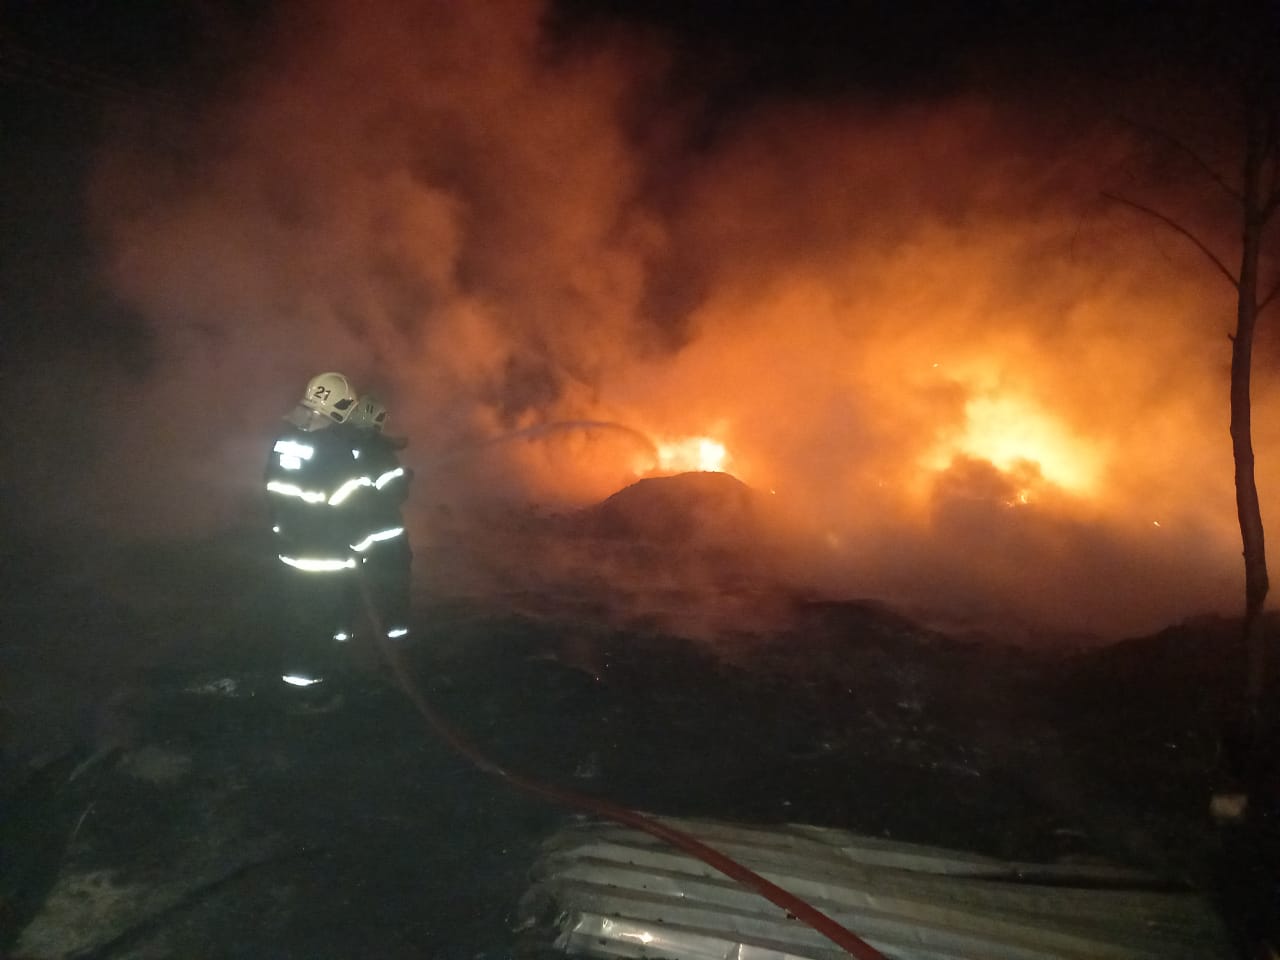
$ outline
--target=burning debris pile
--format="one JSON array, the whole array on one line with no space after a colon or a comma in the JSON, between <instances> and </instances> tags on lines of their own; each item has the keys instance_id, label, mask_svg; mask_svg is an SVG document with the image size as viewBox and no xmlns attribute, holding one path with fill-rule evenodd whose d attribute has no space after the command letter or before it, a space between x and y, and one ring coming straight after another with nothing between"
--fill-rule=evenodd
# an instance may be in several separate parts
<instances>
[{"instance_id":1,"label":"burning debris pile","mask_svg":"<svg viewBox=\"0 0 1280 960\"><path fill-rule=\"evenodd\" d=\"M759 543L764 532L756 503L757 494L736 478L721 472L697 472L641 480L577 515L573 522L587 535L609 540L623 540L665 548L670 551L707 549L728 551Z\"/></svg>"},{"instance_id":2,"label":"burning debris pile","mask_svg":"<svg viewBox=\"0 0 1280 960\"><path fill-rule=\"evenodd\" d=\"M726 473L697 472L643 479L588 509L539 514L508 505L483 513L441 514L428 536L433 550L450 559L438 570L428 570L429 588L438 595L494 595L526 612L556 611L575 604L583 617L614 626L649 627L707 640L734 633L762 635L775 627L793 592L781 572L778 542L771 535L759 494Z\"/></svg>"},{"instance_id":3,"label":"burning debris pile","mask_svg":"<svg viewBox=\"0 0 1280 960\"><path fill-rule=\"evenodd\" d=\"M420 480L419 504L491 494L564 511L600 502L640 479L723 470L769 499L770 532L783 536L788 578L831 596L876 596L913 607L961 605L994 626L1005 616L1113 639L1235 604L1237 552L1228 449L1221 432L1229 307L1211 276L1096 208L1099 188L1133 153L1132 134L1077 115L1046 117L1017 98L968 90L909 100L750 96L725 120L713 94L684 89L682 51L659 32L567 16L547 1L511 0L494 8L396 1L354 14L348 0L310 0L264 25L234 75L184 118L177 150L152 135L154 117L122 111L95 160L90 212L110 293L152 333L157 375L46 388L32 407L53 421L28 432L53 436L96 389L131 395L132 410L85 473L84 496L59 496L126 530L206 529L226 522L254 492L263 433L311 370L338 368L382 390ZM1279 447L1276 383L1262 364L1254 383L1258 456ZM488 451L446 471L434 468L463 445ZM231 411L206 400L231 381L241 399ZM148 470L159 458L179 473Z\"/></svg>"}]
</instances>

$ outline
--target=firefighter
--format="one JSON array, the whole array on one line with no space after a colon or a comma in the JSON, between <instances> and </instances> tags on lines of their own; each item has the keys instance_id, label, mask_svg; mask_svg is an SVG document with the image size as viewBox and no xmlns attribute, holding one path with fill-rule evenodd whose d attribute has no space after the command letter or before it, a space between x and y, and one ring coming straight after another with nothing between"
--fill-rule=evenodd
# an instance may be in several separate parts
<instances>
[{"instance_id":1,"label":"firefighter","mask_svg":"<svg viewBox=\"0 0 1280 960\"><path fill-rule=\"evenodd\" d=\"M382 629L388 639L402 641L409 634L411 550L402 514L412 473L399 462L398 452L406 445L405 440L388 437L383 431L388 416L385 406L373 396L360 397L350 419L358 438L359 461L374 484L362 499L364 510L363 526L369 532L352 547L363 559L363 574Z\"/></svg>"},{"instance_id":2,"label":"firefighter","mask_svg":"<svg viewBox=\"0 0 1280 960\"><path fill-rule=\"evenodd\" d=\"M288 597L297 631L287 642L282 680L293 687L311 688L334 676L341 664L336 646L350 638L359 612L356 545L369 533L363 525L361 496L374 486L360 458L356 434L348 422L358 399L346 377L335 371L313 376L296 408L285 417L286 427L273 442L265 477L274 547L287 583L282 595ZM316 694L316 700L331 698L330 689Z\"/></svg>"}]
</instances>

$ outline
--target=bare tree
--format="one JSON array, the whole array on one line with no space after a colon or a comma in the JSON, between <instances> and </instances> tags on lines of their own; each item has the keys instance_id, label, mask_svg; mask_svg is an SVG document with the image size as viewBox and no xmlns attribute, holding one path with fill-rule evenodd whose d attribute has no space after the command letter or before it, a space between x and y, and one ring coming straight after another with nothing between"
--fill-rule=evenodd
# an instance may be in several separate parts
<instances>
[{"instance_id":1,"label":"bare tree","mask_svg":"<svg viewBox=\"0 0 1280 960\"><path fill-rule=\"evenodd\" d=\"M1167 131L1140 127L1146 136L1178 154L1235 204L1240 232L1238 269L1232 270L1207 241L1178 220L1154 207L1112 192L1104 195L1153 219L1190 241L1234 288L1236 300L1236 329L1230 337L1232 348L1230 383L1230 432L1235 469L1235 491L1245 570L1245 597L1243 631L1245 658L1242 716L1236 718L1249 738L1256 735L1262 697L1268 681L1267 640L1262 613L1269 588L1264 532L1255 473L1251 415L1251 375L1256 326L1260 313L1280 294L1280 281L1272 280L1264 293L1261 273L1266 229L1280 206L1280 99L1277 93L1277 65L1276 24L1264 6L1256 9L1257 17L1242 17L1232 25L1245 37L1230 60L1230 85L1239 99L1243 152L1237 177L1224 176L1200 154Z\"/></svg>"}]
</instances>

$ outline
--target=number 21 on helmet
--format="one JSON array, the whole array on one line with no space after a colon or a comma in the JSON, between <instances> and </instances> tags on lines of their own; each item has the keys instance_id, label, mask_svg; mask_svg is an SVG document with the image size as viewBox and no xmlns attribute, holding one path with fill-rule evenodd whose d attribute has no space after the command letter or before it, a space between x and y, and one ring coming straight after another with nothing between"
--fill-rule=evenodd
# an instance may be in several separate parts
<instances>
[{"instance_id":1,"label":"number 21 on helmet","mask_svg":"<svg viewBox=\"0 0 1280 960\"><path fill-rule=\"evenodd\" d=\"M345 423L351 415L356 403L356 396L345 376L336 372L325 372L314 377L308 382L301 402L302 406L326 416L337 423Z\"/></svg>"}]
</instances>

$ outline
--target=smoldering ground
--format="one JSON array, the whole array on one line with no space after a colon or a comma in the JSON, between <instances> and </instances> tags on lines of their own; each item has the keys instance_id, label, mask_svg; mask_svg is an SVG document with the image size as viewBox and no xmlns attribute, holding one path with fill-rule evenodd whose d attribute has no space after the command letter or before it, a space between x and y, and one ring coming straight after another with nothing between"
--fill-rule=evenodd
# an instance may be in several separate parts
<instances>
[{"instance_id":1,"label":"smoldering ground","mask_svg":"<svg viewBox=\"0 0 1280 960\"><path fill-rule=\"evenodd\" d=\"M438 570L435 581L478 590L499 559L522 555L539 572L590 567L594 540L518 534L512 503L570 514L645 477L698 465L663 463L654 450L700 436L724 445L724 469L754 490L751 520L728 545L768 555L769 580L840 596L876 596L941 619L1007 631L1012 623L1117 636L1237 603L1240 588L1226 400L1231 293L1192 250L1098 197L1118 183L1186 210L1187 224L1227 243L1230 221L1191 204L1190 180L1145 163L1141 134L1073 101L1046 112L1030 95L974 85L897 97L774 93L717 116L667 35L617 22L574 31L529 0L491 4L387 3L370 10L331 0L283 5L201 108L164 123L137 105L117 112L97 155L88 202L105 283L148 326L154 360L144 377L96 370L66 391L31 385L43 417L73 422L86 437L84 466L55 499L35 478L19 484L24 496L113 531L192 533L255 519L264 445L312 372L338 368L385 397L417 477L410 520L416 541L430 544L443 523L469 550L474 575ZM1267 517L1280 495L1265 485L1280 447L1276 378L1260 363L1255 380L1255 440ZM633 564L594 564L624 598L665 586ZM673 576L690 586L718 579L708 555L695 550ZM86 414L105 390L119 412L106 423Z\"/></svg>"}]
</instances>

